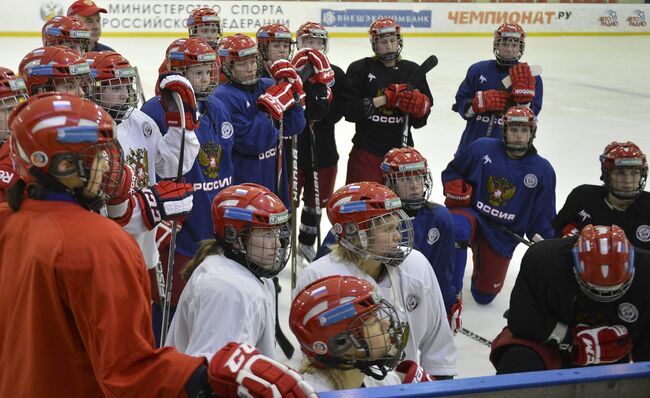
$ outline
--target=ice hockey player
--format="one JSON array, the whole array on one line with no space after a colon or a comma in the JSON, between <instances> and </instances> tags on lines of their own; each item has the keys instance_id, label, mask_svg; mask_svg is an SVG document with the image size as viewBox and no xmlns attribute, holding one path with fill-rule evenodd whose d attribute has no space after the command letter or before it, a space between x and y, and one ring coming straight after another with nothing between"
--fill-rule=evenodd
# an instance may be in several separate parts
<instances>
[{"instance_id":1,"label":"ice hockey player","mask_svg":"<svg viewBox=\"0 0 650 398\"><path fill-rule=\"evenodd\" d=\"M81 20L75 17L61 16L56 16L44 23L42 30L42 41L44 47L55 45L61 45L72 49L81 55L90 50L94 44L91 39L91 31Z\"/></svg>"},{"instance_id":2,"label":"ice hockey player","mask_svg":"<svg viewBox=\"0 0 650 398\"><path fill-rule=\"evenodd\" d=\"M502 289L511 257L517 245L525 233L533 241L554 237L551 221L555 216L555 196L556 178L554 170L549 162L538 154L533 144L537 127L535 116L528 107L511 107L504 116L504 133L501 139L485 137L477 140L458 153L441 174L446 204L453 214L457 233L457 240L470 242L473 254L474 268L472 278L471 293L478 304L489 304Z\"/></svg>"},{"instance_id":3,"label":"ice hockey player","mask_svg":"<svg viewBox=\"0 0 650 398\"><path fill-rule=\"evenodd\" d=\"M233 177L232 154L234 131L233 127L221 101L210 95L216 86L220 63L213 49L204 40L197 38L182 38L173 41L168 47L166 53L165 70L180 74L188 79L196 93L198 113L200 113L199 126L195 131L200 147L192 168L183 177L185 182L192 184L194 189L192 214L183 220L182 228L176 236L174 259L174 273L172 286L171 315L173 314L184 286L180 273L190 259L196 255L201 241L214 238L210 209L213 199L221 190L231 185ZM165 121L163 108L160 95L147 100L142 110L155 120L163 135L167 134L169 127ZM161 256L163 269L167 268L171 226L161 225L159 229L158 249ZM153 290L153 310L154 332L158 339L161 330L162 312L157 290ZM152 283L156 284L156 279L152 277ZM165 233L160 233L164 227Z\"/></svg>"},{"instance_id":4,"label":"ice hockey player","mask_svg":"<svg viewBox=\"0 0 650 398\"><path fill-rule=\"evenodd\" d=\"M114 51L113 49L98 42L101 36L102 24L102 19L100 13L107 13L106 9L97 6L92 0L75 0L69 7L67 11L67 16L74 16L80 19L91 31L91 37L92 45L89 51Z\"/></svg>"},{"instance_id":5,"label":"ice hockey player","mask_svg":"<svg viewBox=\"0 0 650 398\"><path fill-rule=\"evenodd\" d=\"M121 149L114 139L115 129L113 119L99 105L69 94L45 93L33 97L18 107L11 117L11 153L21 179L10 189L9 204L0 204L0 289L4 298L0 301L0 340L11 341L13 349L0 351L0 363L12 363L0 369L0 396L43 397L119 396L199 397L216 395L231 398L241 394L261 398L273 395L316 398L315 393L297 372L262 355L251 345L230 343L215 353L211 360L181 354L172 348L154 349L150 324L148 283L143 258L137 245L118 224L87 209L109 198L118 188L122 166Z\"/></svg>"},{"instance_id":6,"label":"ice hockey player","mask_svg":"<svg viewBox=\"0 0 650 398\"><path fill-rule=\"evenodd\" d=\"M256 33L256 40L259 52L263 61L264 68L262 72L262 77L269 78L273 78L271 71L271 65L276 61L281 59L288 60L292 59L294 44L291 31L283 24L276 23L261 26Z\"/></svg>"},{"instance_id":7,"label":"ice hockey player","mask_svg":"<svg viewBox=\"0 0 650 398\"><path fill-rule=\"evenodd\" d=\"M345 74L342 69L335 65L331 65L326 55L329 47L328 33L320 23L306 22L299 27L296 34L296 44L298 51L292 61L298 71L305 67L310 67L315 71L304 83L307 125L303 134L298 136L298 192L304 188L298 247L299 253L306 261L311 262L316 254L314 246L317 238L321 215L316 210L313 171L315 165L318 175L319 209L324 209L330 196L334 191L339 155L337 151L335 137L335 125L343 116L342 92L345 84Z\"/></svg>"},{"instance_id":8,"label":"ice hockey player","mask_svg":"<svg viewBox=\"0 0 650 398\"><path fill-rule=\"evenodd\" d=\"M13 71L7 68L0 67L0 203L6 201L5 196L7 190L16 181L18 177L9 154L9 138L11 133L8 125L9 116L13 109L28 98L26 87L23 79L15 75Z\"/></svg>"},{"instance_id":9,"label":"ice hockey player","mask_svg":"<svg viewBox=\"0 0 650 398\"><path fill-rule=\"evenodd\" d=\"M279 169L276 154L279 135L287 136L301 133L305 126L304 110L298 97L302 94L302 86L297 78L293 84L286 81L276 83L271 79L261 78L262 66L256 43L246 35L238 34L227 41L225 46L219 49L219 56L223 58L222 69L229 79L228 83L220 84L212 94L222 101L233 125L234 133L233 162L233 184L252 182L264 186L277 193L288 208L289 204L288 186L286 173L282 173L281 186L277 186L277 178ZM281 72L296 75L295 70L284 68Z\"/></svg>"},{"instance_id":10,"label":"ice hockey player","mask_svg":"<svg viewBox=\"0 0 650 398\"><path fill-rule=\"evenodd\" d=\"M648 252L635 251L619 226L597 226L587 225L575 236L563 239L551 239L534 245L524 255L518 276L510 298L510 307L507 313L508 325L493 342L490 359L499 374L631 362L650 361L650 295L650 276L647 265L650 261Z\"/></svg>"},{"instance_id":11,"label":"ice hockey player","mask_svg":"<svg viewBox=\"0 0 650 398\"><path fill-rule=\"evenodd\" d=\"M569 195L564 205L553 221L558 237L573 234L588 224L609 225L616 224L624 230L628 239L634 247L650 251L650 193L644 190L648 174L648 164L646 156L637 145L632 142L614 142L607 145L600 157L601 169L601 174L600 178L604 184L600 186L587 184L576 187Z\"/></svg>"},{"instance_id":12,"label":"ice hockey player","mask_svg":"<svg viewBox=\"0 0 650 398\"><path fill-rule=\"evenodd\" d=\"M380 379L384 385L433 381L415 362L407 360L400 363L408 337L408 326L401 322L394 307L381 297L374 286L366 280L348 275L331 275L315 281L304 288L293 301L289 318L290 327L295 335L306 358L300 371L317 392L361 388L374 379Z\"/></svg>"},{"instance_id":13,"label":"ice hockey player","mask_svg":"<svg viewBox=\"0 0 650 398\"><path fill-rule=\"evenodd\" d=\"M107 202L108 216L124 226L126 230L140 245L148 268L155 267L159 259L156 243L156 229L161 221L187 216L192 208L192 185L163 179L171 179L177 176L183 146L182 171L189 171L200 147L194 131L198 126L196 115L196 103L191 85L186 79L177 75L171 75L161 79L160 88L165 95L165 118L174 125L172 132L163 136L154 121L137 107L138 94L135 70L125 58L116 52L105 51L85 53L84 58L90 67L95 80L92 99L112 116L117 125L116 137L124 152L125 162L129 167L126 172L132 171L133 192L125 190ZM179 112L172 98L172 92L179 93L185 107ZM180 124L180 112L184 112L187 128L183 136Z\"/></svg>"},{"instance_id":14,"label":"ice hockey player","mask_svg":"<svg viewBox=\"0 0 650 398\"><path fill-rule=\"evenodd\" d=\"M221 25L221 20L218 14L218 12L211 8L203 7L193 9L187 22L189 37L194 38L199 38L205 40L216 52L217 44L223 33Z\"/></svg>"},{"instance_id":15,"label":"ice hockey player","mask_svg":"<svg viewBox=\"0 0 650 398\"><path fill-rule=\"evenodd\" d=\"M276 318L275 287L271 278L276 275L284 268L289 257L290 228L288 211L280 199L266 188L252 183L228 187L216 195L211 208L214 232L213 239L203 241L197 253L183 271L183 278L187 283L182 292L166 341L166 345L174 346L187 354L209 356L230 341L236 341L256 346L264 356L275 357L275 322Z\"/></svg>"},{"instance_id":16,"label":"ice hockey player","mask_svg":"<svg viewBox=\"0 0 650 398\"><path fill-rule=\"evenodd\" d=\"M493 48L495 60L486 60L475 63L468 69L467 73L456 94L456 102L452 107L467 123L460 140L457 153L472 142L481 137L501 138L503 121L502 116L505 110L514 105L525 105L531 108L534 114L538 115L542 109L543 91L542 80L540 76L533 77L528 64L519 62L524 53L526 35L522 27L515 23L502 23L494 33ZM506 90L501 80L510 75L512 83L511 90Z\"/></svg>"},{"instance_id":17,"label":"ice hockey player","mask_svg":"<svg viewBox=\"0 0 650 398\"><path fill-rule=\"evenodd\" d=\"M400 319L410 326L410 336L405 351L405 359L414 361L422 367L426 373L438 379L451 378L455 373L457 351L448 322L441 292L432 267L422 253L413 249L413 229L410 218L402 209L400 198L388 188L375 182L361 182L347 185L335 191L328 203L327 214L336 234L336 243L329 254L313 262L299 273L295 293L299 292L315 280L331 275L352 275L370 282L387 301L396 309Z\"/></svg>"},{"instance_id":18,"label":"ice hockey player","mask_svg":"<svg viewBox=\"0 0 650 398\"><path fill-rule=\"evenodd\" d=\"M420 128L426 125L433 100L426 79L417 82L414 90L408 90L406 83L418 66L415 62L402 59L400 54L403 47L403 42L400 25L391 18L382 18L373 22L369 30L370 40L374 56L361 59L350 64L347 70L344 94L344 113L346 120L355 124L354 144L348 159L346 183L368 181L383 182L380 165L385 154L392 148L402 146L405 116L410 115L409 122L408 145L414 146L410 128Z\"/></svg>"}]
</instances>

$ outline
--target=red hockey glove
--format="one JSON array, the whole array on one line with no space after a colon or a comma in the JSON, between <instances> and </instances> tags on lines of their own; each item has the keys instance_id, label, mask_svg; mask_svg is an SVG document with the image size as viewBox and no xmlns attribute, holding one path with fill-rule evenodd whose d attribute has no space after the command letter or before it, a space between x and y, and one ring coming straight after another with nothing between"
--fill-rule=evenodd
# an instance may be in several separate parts
<instances>
[{"instance_id":1,"label":"red hockey glove","mask_svg":"<svg viewBox=\"0 0 650 398\"><path fill-rule=\"evenodd\" d=\"M386 97L386 108L391 109L396 107L398 99L398 94L408 89L406 84L398 84L394 83L384 88L383 93Z\"/></svg>"},{"instance_id":2,"label":"red hockey glove","mask_svg":"<svg viewBox=\"0 0 650 398\"><path fill-rule=\"evenodd\" d=\"M509 73L512 83L512 98L517 103L528 103L532 101L535 95L535 85L536 81L534 76L532 74L529 65L525 63L520 63L510 68Z\"/></svg>"},{"instance_id":3,"label":"red hockey glove","mask_svg":"<svg viewBox=\"0 0 650 398\"><path fill-rule=\"evenodd\" d=\"M283 113L295 104L291 83L285 82L280 82L268 88L265 93L258 98L257 103L258 108L268 113L273 119L278 120L282 119Z\"/></svg>"},{"instance_id":4,"label":"red hockey glove","mask_svg":"<svg viewBox=\"0 0 650 398\"><path fill-rule=\"evenodd\" d=\"M161 181L154 185L136 192L134 195L140 206L143 216L143 220L146 227L150 230L152 229L163 220L169 220L187 217L190 215L193 204L193 189L192 184L179 182L167 181Z\"/></svg>"},{"instance_id":5,"label":"red hockey glove","mask_svg":"<svg viewBox=\"0 0 650 398\"><path fill-rule=\"evenodd\" d=\"M494 90L487 90L485 91L478 91L473 99L472 108L476 114L482 114L491 111L504 111L510 96L509 92Z\"/></svg>"},{"instance_id":6,"label":"red hockey glove","mask_svg":"<svg viewBox=\"0 0 650 398\"><path fill-rule=\"evenodd\" d=\"M303 82L293 66L289 61L282 59L273 62L270 68L270 72L273 78L278 82L287 82L291 83L294 96L294 101L296 96L298 97L299 101L302 101L306 95L304 91Z\"/></svg>"},{"instance_id":7,"label":"red hockey glove","mask_svg":"<svg viewBox=\"0 0 650 398\"><path fill-rule=\"evenodd\" d=\"M452 333L455 335L459 332L462 327L462 320L461 316L463 307L462 300L461 298L458 298L456 302L452 306L448 315L448 319Z\"/></svg>"},{"instance_id":8,"label":"red hockey glove","mask_svg":"<svg viewBox=\"0 0 650 398\"><path fill-rule=\"evenodd\" d=\"M211 360L208 369L208 381L215 395L222 398L234 398L240 396L259 398L277 398L281 397L302 398L318 398L313 389L302 377L298 372L274 360L260 354L257 349L249 345L230 342L215 354Z\"/></svg>"},{"instance_id":9,"label":"red hockey glove","mask_svg":"<svg viewBox=\"0 0 650 398\"><path fill-rule=\"evenodd\" d=\"M297 52L292 61L292 63L296 69L301 70L308 61L312 66L314 71L309 80L310 83L321 83L329 86L333 81L335 76L328 59L322 51L310 48L306 48Z\"/></svg>"},{"instance_id":10,"label":"red hockey glove","mask_svg":"<svg viewBox=\"0 0 650 398\"><path fill-rule=\"evenodd\" d=\"M6 193L9 188L15 183L18 178L18 174L11 166L11 162L4 163L0 163L0 202L6 202ZM9 145L7 142L3 145Z\"/></svg>"},{"instance_id":11,"label":"red hockey glove","mask_svg":"<svg viewBox=\"0 0 650 398\"><path fill-rule=\"evenodd\" d=\"M184 112L186 127L189 130L194 130L198 128L199 124L199 116L197 103L192 85L186 78L176 72L171 72L161 75L160 81L161 103L165 111L165 120L168 126L181 127L180 111ZM179 93L182 101L183 109L179 110L172 96L173 92Z\"/></svg>"},{"instance_id":12,"label":"red hockey glove","mask_svg":"<svg viewBox=\"0 0 650 398\"><path fill-rule=\"evenodd\" d=\"M402 381L402 384L408 384L426 382L434 381L436 380L433 376L429 376L424 370L424 369L415 362L411 360L405 360L400 362L395 369L396 374L399 376Z\"/></svg>"},{"instance_id":13,"label":"red hockey glove","mask_svg":"<svg viewBox=\"0 0 650 398\"><path fill-rule=\"evenodd\" d=\"M133 208L133 194L135 193L136 181L134 174L131 168L127 163L123 163L123 168L122 177L117 192L107 203L107 216L112 219L122 226L125 226L130 221Z\"/></svg>"},{"instance_id":14,"label":"red hockey glove","mask_svg":"<svg viewBox=\"0 0 650 398\"><path fill-rule=\"evenodd\" d=\"M429 98L424 94L423 94L417 89L409 90L402 91L397 94L398 99L397 104L400 110L409 114L416 118L422 118L429 112L431 105Z\"/></svg>"},{"instance_id":15,"label":"red hockey glove","mask_svg":"<svg viewBox=\"0 0 650 398\"><path fill-rule=\"evenodd\" d=\"M471 198L473 190L473 187L469 184L460 179L449 180L444 184L445 206L450 207L467 207L471 205Z\"/></svg>"},{"instance_id":16,"label":"red hockey glove","mask_svg":"<svg viewBox=\"0 0 650 398\"><path fill-rule=\"evenodd\" d=\"M562 237L568 237L577 236L579 233L578 227L576 223L571 223L567 225L562 229Z\"/></svg>"},{"instance_id":17,"label":"red hockey glove","mask_svg":"<svg viewBox=\"0 0 650 398\"><path fill-rule=\"evenodd\" d=\"M572 348L572 364L579 366L583 366L595 364L606 364L616 362L625 356L629 354L632 348L632 340L626 327L619 325L589 328L585 325L577 325L573 332L574 338L574 345Z\"/></svg>"},{"instance_id":18,"label":"red hockey glove","mask_svg":"<svg viewBox=\"0 0 650 398\"><path fill-rule=\"evenodd\" d=\"M169 220L162 220L158 225L156 232L156 244L159 252L163 252L167 250L171 241L173 221ZM178 219L176 225L176 230L177 234L182 229L183 221Z\"/></svg>"}]
</instances>

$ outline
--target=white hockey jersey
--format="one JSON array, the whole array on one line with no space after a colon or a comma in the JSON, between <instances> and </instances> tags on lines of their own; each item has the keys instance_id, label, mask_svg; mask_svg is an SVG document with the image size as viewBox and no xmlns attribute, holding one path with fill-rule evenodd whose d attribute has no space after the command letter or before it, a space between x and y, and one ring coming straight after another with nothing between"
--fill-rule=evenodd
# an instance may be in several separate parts
<instances>
[{"instance_id":1,"label":"white hockey jersey","mask_svg":"<svg viewBox=\"0 0 650 398\"><path fill-rule=\"evenodd\" d=\"M210 255L196 268L181 294L177 308L171 323L165 345L176 347L179 351L195 356L205 356L210 360L214 353L231 341L252 344L264 355L275 358L275 288L271 279L265 278L258 278L244 266L222 255Z\"/></svg>"},{"instance_id":2,"label":"white hockey jersey","mask_svg":"<svg viewBox=\"0 0 650 398\"><path fill-rule=\"evenodd\" d=\"M170 127L168 133L163 137L155 121L136 107L130 115L117 126L117 137L124 153L125 161L133 170L136 181L136 190L151 186L157 182L156 175L165 178L172 178L177 176L182 133L181 129L177 127ZM156 266L159 257L155 241L156 229L147 230L142 219L142 214L138 204L136 202L130 222L123 227L138 243L143 253L147 267L152 268ZM191 169L199 149L199 142L193 130L186 130L183 163L183 175Z\"/></svg>"},{"instance_id":3,"label":"white hockey jersey","mask_svg":"<svg viewBox=\"0 0 650 398\"><path fill-rule=\"evenodd\" d=\"M457 349L448 322L440 288L431 266L425 256L417 250L412 250L403 263L395 267L391 266L387 267L387 276L379 283L353 264L340 262L333 258L331 253L313 262L300 273L294 295L310 283L325 276L334 275L352 275L367 280L379 289L380 294L395 307L401 320L408 323L410 327L409 343L405 349L405 359L416 361L430 375L438 375L451 376L456 374Z\"/></svg>"}]
</instances>

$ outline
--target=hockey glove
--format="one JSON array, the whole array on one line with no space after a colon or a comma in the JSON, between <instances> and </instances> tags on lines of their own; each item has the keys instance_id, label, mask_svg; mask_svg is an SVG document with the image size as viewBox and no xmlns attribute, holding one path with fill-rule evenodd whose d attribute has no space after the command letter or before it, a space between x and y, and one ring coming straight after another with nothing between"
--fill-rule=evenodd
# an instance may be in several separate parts
<instances>
[{"instance_id":1,"label":"hockey glove","mask_svg":"<svg viewBox=\"0 0 650 398\"><path fill-rule=\"evenodd\" d=\"M163 252L167 250L171 241L173 221L169 220L164 220L159 223L156 232L156 244L159 252ZM176 226L176 230L177 234L182 228L182 220L177 220Z\"/></svg>"},{"instance_id":2,"label":"hockey glove","mask_svg":"<svg viewBox=\"0 0 650 398\"><path fill-rule=\"evenodd\" d=\"M143 220L146 227L150 230L152 229L163 220L171 220L186 217L190 215L193 204L193 189L192 184L179 182L167 181L161 181L154 185L136 192L134 196L138 202L143 215Z\"/></svg>"},{"instance_id":3,"label":"hockey glove","mask_svg":"<svg viewBox=\"0 0 650 398\"><path fill-rule=\"evenodd\" d=\"M503 112L511 95L507 91L487 90L485 91L478 91L473 99L472 108L476 114L481 114L492 111Z\"/></svg>"},{"instance_id":4,"label":"hockey glove","mask_svg":"<svg viewBox=\"0 0 650 398\"><path fill-rule=\"evenodd\" d=\"M230 342L215 354L211 360L208 369L208 382L216 396L224 398L234 398L240 396L259 398L277 398L281 397L304 398L318 398L313 389L302 377L298 372L274 360L262 355L252 345Z\"/></svg>"},{"instance_id":5,"label":"hockey glove","mask_svg":"<svg viewBox=\"0 0 650 398\"><path fill-rule=\"evenodd\" d=\"M294 95L294 100L299 101L303 101L305 97L303 82L293 66L289 61L282 59L273 62L270 68L270 72L273 78L278 82L289 82L292 86L292 92Z\"/></svg>"},{"instance_id":6,"label":"hockey glove","mask_svg":"<svg viewBox=\"0 0 650 398\"><path fill-rule=\"evenodd\" d=\"M184 112L185 116L186 129L190 130L194 130L198 128L200 115L198 109L196 98L191 83L183 76L175 72L172 72L161 75L159 87L160 89L161 103L165 111L165 121L168 126L181 127L180 111ZM183 109L179 110L173 97L172 92L178 93L182 99Z\"/></svg>"},{"instance_id":7,"label":"hockey glove","mask_svg":"<svg viewBox=\"0 0 650 398\"><path fill-rule=\"evenodd\" d=\"M452 333L455 335L461 330L462 326L462 320L461 316L463 307L462 299L458 298L452 306L448 315L448 319Z\"/></svg>"},{"instance_id":8,"label":"hockey glove","mask_svg":"<svg viewBox=\"0 0 650 398\"><path fill-rule=\"evenodd\" d=\"M407 384L427 382L433 381L437 380L433 376L429 376L424 370L424 369L415 362L411 360L405 360L400 362L395 369L395 372L399 377L403 384Z\"/></svg>"},{"instance_id":9,"label":"hockey glove","mask_svg":"<svg viewBox=\"0 0 650 398\"><path fill-rule=\"evenodd\" d=\"M333 83L335 75L325 54L321 51L309 48L305 48L297 52L292 61L292 63L296 69L301 70L309 62L313 68L313 73L309 79L309 83L321 83L329 86Z\"/></svg>"},{"instance_id":10,"label":"hockey glove","mask_svg":"<svg viewBox=\"0 0 650 398\"><path fill-rule=\"evenodd\" d=\"M269 87L264 94L263 94L258 98L257 103L258 108L268 113L274 120L278 120L282 119L284 111L292 107L296 102L294 99L291 83L285 82L281 82Z\"/></svg>"},{"instance_id":11,"label":"hockey glove","mask_svg":"<svg viewBox=\"0 0 650 398\"><path fill-rule=\"evenodd\" d=\"M469 184L460 179L456 179L445 182L444 186L445 204L448 208L455 207L469 207L471 204L471 198L473 190L473 187Z\"/></svg>"},{"instance_id":12,"label":"hockey glove","mask_svg":"<svg viewBox=\"0 0 650 398\"><path fill-rule=\"evenodd\" d=\"M135 193L136 181L134 174L130 166L125 162L122 167L123 167L122 177L118 188L115 195L107 202L107 216L112 219L122 226L125 226L130 220L132 213L134 203L133 200L133 194Z\"/></svg>"},{"instance_id":13,"label":"hockey glove","mask_svg":"<svg viewBox=\"0 0 650 398\"><path fill-rule=\"evenodd\" d=\"M16 182L19 177L16 171L12 168L10 163L5 164L0 164L0 202L6 201L6 193L9 188ZM8 143L3 145L9 145Z\"/></svg>"},{"instance_id":14,"label":"hockey glove","mask_svg":"<svg viewBox=\"0 0 650 398\"><path fill-rule=\"evenodd\" d=\"M529 66L525 63L520 63L510 68L509 73L512 83L512 99L517 103L522 103L526 104L532 101L535 95L535 85L536 81L534 75L533 77Z\"/></svg>"},{"instance_id":15,"label":"hockey glove","mask_svg":"<svg viewBox=\"0 0 650 398\"><path fill-rule=\"evenodd\" d=\"M398 94L408 89L406 84L399 84L393 83L386 87L383 91L383 93L386 97L386 108L391 109L396 107L398 99Z\"/></svg>"},{"instance_id":16,"label":"hockey glove","mask_svg":"<svg viewBox=\"0 0 650 398\"><path fill-rule=\"evenodd\" d=\"M429 98L424 94L423 94L417 89L412 90L406 90L402 91L397 94L398 100L397 105L400 110L411 115L416 118L422 118L429 112L431 105Z\"/></svg>"},{"instance_id":17,"label":"hockey glove","mask_svg":"<svg viewBox=\"0 0 650 398\"><path fill-rule=\"evenodd\" d=\"M571 223L562 228L562 237L569 237L576 236L579 234L578 225L575 223Z\"/></svg>"},{"instance_id":18,"label":"hockey glove","mask_svg":"<svg viewBox=\"0 0 650 398\"><path fill-rule=\"evenodd\" d=\"M571 350L572 356L572 364L579 366L583 366L597 364L606 364L616 362L629 354L632 348L632 340L627 328L621 325L607 326L603 326L595 328L588 328L586 325L580 324L575 327L573 332L574 338L574 345Z\"/></svg>"}]
</instances>

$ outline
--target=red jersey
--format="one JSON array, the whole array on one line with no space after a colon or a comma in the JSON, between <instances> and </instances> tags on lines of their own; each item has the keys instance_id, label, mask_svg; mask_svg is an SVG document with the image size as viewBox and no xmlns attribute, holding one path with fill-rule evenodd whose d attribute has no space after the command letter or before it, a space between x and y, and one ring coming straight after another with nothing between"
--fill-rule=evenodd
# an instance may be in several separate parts
<instances>
[{"instance_id":1,"label":"red jersey","mask_svg":"<svg viewBox=\"0 0 650 398\"><path fill-rule=\"evenodd\" d=\"M184 387L189 377L206 359L188 356L168 347L157 350L153 349L148 278L142 255L135 241L116 223L69 201L37 200L26 198L18 212L11 212L6 203L0 204L0 397L186 397Z\"/></svg>"},{"instance_id":2,"label":"red jersey","mask_svg":"<svg viewBox=\"0 0 650 398\"><path fill-rule=\"evenodd\" d=\"M0 145L0 203L6 201L6 192L11 185L15 182L18 176L13 167L13 163L9 153L9 144L10 143L6 142Z\"/></svg>"}]
</instances>

